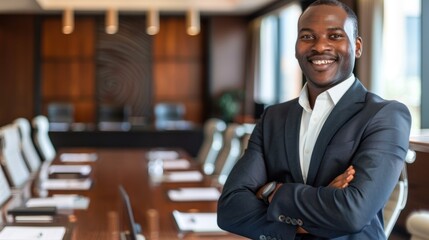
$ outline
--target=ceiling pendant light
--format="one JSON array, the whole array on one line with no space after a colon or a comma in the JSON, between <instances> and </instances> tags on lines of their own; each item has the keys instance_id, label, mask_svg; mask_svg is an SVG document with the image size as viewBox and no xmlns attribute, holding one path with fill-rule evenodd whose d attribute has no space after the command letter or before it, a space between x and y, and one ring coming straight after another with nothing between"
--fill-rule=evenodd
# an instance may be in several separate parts
<instances>
[{"instance_id":1,"label":"ceiling pendant light","mask_svg":"<svg viewBox=\"0 0 429 240\"><path fill-rule=\"evenodd\" d=\"M199 34L200 30L200 20L199 11L195 9L189 9L187 13L187 34L191 35L191 36Z\"/></svg>"},{"instance_id":2,"label":"ceiling pendant light","mask_svg":"<svg viewBox=\"0 0 429 240\"><path fill-rule=\"evenodd\" d=\"M152 35L154 35L158 33L159 31L159 14L158 10L154 9L150 9L147 14L147 20L146 18L147 23L147 27L146 30L147 34Z\"/></svg>"},{"instance_id":3,"label":"ceiling pendant light","mask_svg":"<svg viewBox=\"0 0 429 240\"><path fill-rule=\"evenodd\" d=\"M74 10L71 8L66 8L63 13L62 24L63 22L62 31L65 34L70 34L73 32L74 28Z\"/></svg>"},{"instance_id":4,"label":"ceiling pendant light","mask_svg":"<svg viewBox=\"0 0 429 240\"><path fill-rule=\"evenodd\" d=\"M105 30L107 34L115 34L118 30L118 13L116 9L114 8L110 8L106 11L105 22Z\"/></svg>"}]
</instances>

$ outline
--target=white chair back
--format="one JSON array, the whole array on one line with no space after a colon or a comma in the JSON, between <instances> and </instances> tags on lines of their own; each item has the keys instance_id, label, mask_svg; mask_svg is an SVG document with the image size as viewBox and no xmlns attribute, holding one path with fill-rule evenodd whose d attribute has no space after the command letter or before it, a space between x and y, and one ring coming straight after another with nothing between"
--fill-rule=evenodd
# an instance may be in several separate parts
<instances>
[{"instance_id":1,"label":"white chair back","mask_svg":"<svg viewBox=\"0 0 429 240\"><path fill-rule=\"evenodd\" d=\"M234 123L230 123L225 131L224 140L225 143L216 161L214 174L218 175L218 182L223 185L225 182L229 174L233 167L240 157L242 153L242 138L245 133L245 128L240 124Z\"/></svg>"},{"instance_id":2,"label":"white chair back","mask_svg":"<svg viewBox=\"0 0 429 240\"><path fill-rule=\"evenodd\" d=\"M0 129L0 136L2 140L1 156L2 160L2 164L9 179L12 186L18 188L24 185L25 182L29 179L30 175L29 171L26 165L21 153L19 135L19 131L18 127L14 124L10 124L5 126Z\"/></svg>"},{"instance_id":3,"label":"white chair back","mask_svg":"<svg viewBox=\"0 0 429 240\"><path fill-rule=\"evenodd\" d=\"M214 118L210 118L212 119L208 119L204 125L204 139L197 156L197 160L202 164L204 173L208 175L213 174L215 167L215 162L221 149L223 145L223 133L226 128L226 123L222 120Z\"/></svg>"},{"instance_id":4,"label":"white chair back","mask_svg":"<svg viewBox=\"0 0 429 240\"><path fill-rule=\"evenodd\" d=\"M13 123L17 125L20 132L20 144L21 150L28 166L31 172L35 172L39 169L41 164L41 160L37 152L33 143L31 132L31 127L30 123L27 119L23 118L19 118L14 121L15 122Z\"/></svg>"},{"instance_id":5,"label":"white chair back","mask_svg":"<svg viewBox=\"0 0 429 240\"><path fill-rule=\"evenodd\" d=\"M37 116L32 120L32 124L35 131L34 137L34 141L36 146L44 161L46 161L50 162L54 160L56 153L56 151L50 139L48 134L49 130L49 122L46 116L40 115L38 116Z\"/></svg>"},{"instance_id":6,"label":"white chair back","mask_svg":"<svg viewBox=\"0 0 429 240\"><path fill-rule=\"evenodd\" d=\"M401 211L404 209L407 201L408 193L408 181L407 174L406 165L414 162L416 157L416 153L412 150L408 150L407 154L405 158L405 163L403 168L399 179L390 197L383 210L384 226L384 231L387 238L389 237L391 232L393 229Z\"/></svg>"}]
</instances>

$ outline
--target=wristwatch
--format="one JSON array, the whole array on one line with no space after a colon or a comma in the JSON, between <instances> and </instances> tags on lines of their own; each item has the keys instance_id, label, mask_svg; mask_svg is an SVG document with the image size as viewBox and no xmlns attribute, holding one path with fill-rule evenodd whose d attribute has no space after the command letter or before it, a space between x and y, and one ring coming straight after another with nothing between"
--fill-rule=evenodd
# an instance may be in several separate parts
<instances>
[{"instance_id":1,"label":"wristwatch","mask_svg":"<svg viewBox=\"0 0 429 240\"><path fill-rule=\"evenodd\" d=\"M271 194L273 193L276 188L277 183L275 181L269 182L271 183L266 184L262 191L261 196L262 194L262 199L268 206L269 202L268 199Z\"/></svg>"}]
</instances>

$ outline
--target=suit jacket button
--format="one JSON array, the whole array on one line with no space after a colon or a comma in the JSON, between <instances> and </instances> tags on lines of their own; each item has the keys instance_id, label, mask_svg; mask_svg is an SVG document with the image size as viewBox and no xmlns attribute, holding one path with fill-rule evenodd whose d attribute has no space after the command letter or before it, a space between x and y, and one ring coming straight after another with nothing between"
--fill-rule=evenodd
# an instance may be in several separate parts
<instances>
[{"instance_id":1,"label":"suit jacket button","mask_svg":"<svg viewBox=\"0 0 429 240\"><path fill-rule=\"evenodd\" d=\"M287 224L291 224L292 219L290 217L286 217L285 223L286 222Z\"/></svg>"},{"instance_id":2,"label":"suit jacket button","mask_svg":"<svg viewBox=\"0 0 429 240\"><path fill-rule=\"evenodd\" d=\"M291 218L291 224L293 225L297 225L297 221L294 217L292 220Z\"/></svg>"},{"instance_id":3,"label":"suit jacket button","mask_svg":"<svg viewBox=\"0 0 429 240\"><path fill-rule=\"evenodd\" d=\"M279 215L278 220L281 222L285 222L286 217L283 215Z\"/></svg>"},{"instance_id":4,"label":"suit jacket button","mask_svg":"<svg viewBox=\"0 0 429 240\"><path fill-rule=\"evenodd\" d=\"M259 240L267 240L266 236L264 235L260 235Z\"/></svg>"},{"instance_id":5,"label":"suit jacket button","mask_svg":"<svg viewBox=\"0 0 429 240\"><path fill-rule=\"evenodd\" d=\"M298 225L301 226L303 225L303 221L300 219L298 219L297 222Z\"/></svg>"}]
</instances>

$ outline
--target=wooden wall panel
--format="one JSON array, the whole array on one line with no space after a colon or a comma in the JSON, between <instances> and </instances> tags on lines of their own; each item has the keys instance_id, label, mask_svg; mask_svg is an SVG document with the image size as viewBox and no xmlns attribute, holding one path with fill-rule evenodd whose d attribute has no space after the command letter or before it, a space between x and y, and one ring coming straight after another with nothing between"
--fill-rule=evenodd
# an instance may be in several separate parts
<instances>
[{"instance_id":1,"label":"wooden wall panel","mask_svg":"<svg viewBox=\"0 0 429 240\"><path fill-rule=\"evenodd\" d=\"M76 100L80 98L93 98L95 89L94 72L94 65L93 61L78 61L74 60L68 61L63 61L59 60L57 61L45 61L42 67L43 77L42 87L43 99L47 101L64 100Z\"/></svg>"},{"instance_id":2,"label":"wooden wall panel","mask_svg":"<svg viewBox=\"0 0 429 240\"><path fill-rule=\"evenodd\" d=\"M35 37L35 16L27 15L0 15L0 74L1 72L0 82L1 86L0 91L0 126L6 125L19 117L23 117L29 119L34 116L34 78L35 70L34 72Z\"/></svg>"},{"instance_id":3,"label":"wooden wall panel","mask_svg":"<svg viewBox=\"0 0 429 240\"><path fill-rule=\"evenodd\" d=\"M77 122L95 122L96 83L95 78L95 44L96 22L94 17L80 16L75 16L75 27L73 33L66 35L61 32L61 16L54 17L47 17L42 20L41 27L41 80L42 114L47 114L47 107L49 103L58 102L72 103L75 110L74 120Z\"/></svg>"},{"instance_id":4,"label":"wooden wall panel","mask_svg":"<svg viewBox=\"0 0 429 240\"><path fill-rule=\"evenodd\" d=\"M185 59L193 58L191 59L197 59L202 57L202 45L203 33L193 36L187 35L186 30L186 22L184 17L165 17L161 19L160 25L160 29L159 33L154 36L154 59L164 58Z\"/></svg>"},{"instance_id":5,"label":"wooden wall panel","mask_svg":"<svg viewBox=\"0 0 429 240\"><path fill-rule=\"evenodd\" d=\"M184 17L167 17L161 19L160 26L160 32L154 38L153 56L154 86L154 96L155 102L179 102L185 104L186 110L185 119L201 124L203 120L203 92L204 80L203 76L205 67L203 59L203 45L204 33L202 32L195 36L190 36L186 34L186 22ZM204 29L204 25L200 28Z\"/></svg>"},{"instance_id":6,"label":"wooden wall panel","mask_svg":"<svg viewBox=\"0 0 429 240\"><path fill-rule=\"evenodd\" d=\"M93 17L85 17L79 16L75 17L75 24L74 31L70 34L62 34L62 22L60 16L44 18L42 28L42 37L41 41L42 53L42 58L60 58L64 57L83 58L90 58L94 57L95 47L95 21Z\"/></svg>"}]
</instances>

